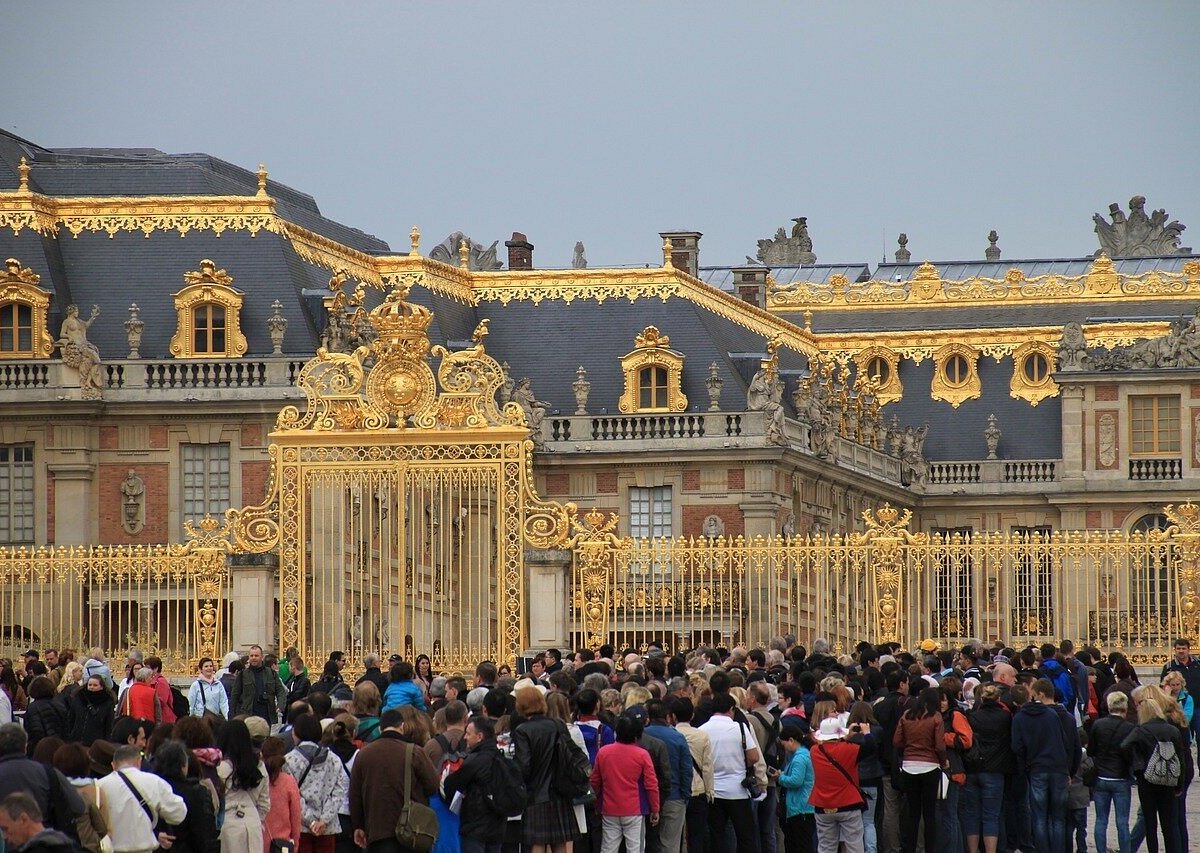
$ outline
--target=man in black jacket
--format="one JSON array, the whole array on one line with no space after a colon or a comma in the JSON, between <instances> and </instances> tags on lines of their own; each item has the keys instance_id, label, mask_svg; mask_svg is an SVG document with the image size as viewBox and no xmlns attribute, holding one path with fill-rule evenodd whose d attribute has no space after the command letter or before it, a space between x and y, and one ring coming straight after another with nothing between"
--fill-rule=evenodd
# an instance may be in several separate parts
<instances>
[{"instance_id":1,"label":"man in black jacket","mask_svg":"<svg viewBox=\"0 0 1200 853\"><path fill-rule=\"evenodd\" d=\"M252 645L249 650L247 667L237 675L231 691L230 702L231 717L239 714L262 717L272 724L278 722L280 709L286 706L288 691L274 671L265 665L262 646Z\"/></svg>"},{"instance_id":2,"label":"man in black jacket","mask_svg":"<svg viewBox=\"0 0 1200 853\"><path fill-rule=\"evenodd\" d=\"M880 762L883 770L882 785L882 799L876 810L876 826L880 850L884 853L897 853L900 848L899 818L904 801L903 791L893 783L895 756L893 737L908 701L908 683L905 672L900 667L889 671L885 677L886 695L873 705L875 715L883 730L878 745Z\"/></svg>"},{"instance_id":3,"label":"man in black jacket","mask_svg":"<svg viewBox=\"0 0 1200 853\"><path fill-rule=\"evenodd\" d=\"M452 802L456 794L461 792L463 796L459 831L462 850L486 850L499 845L499 839L503 838L508 819L489 801L501 775L495 770L497 762L504 760L496 745L493 722L488 718L477 717L467 724L465 738L469 748L468 755L460 768L448 775L444 783L446 798Z\"/></svg>"},{"instance_id":4,"label":"man in black jacket","mask_svg":"<svg viewBox=\"0 0 1200 853\"><path fill-rule=\"evenodd\" d=\"M389 678L381 672L379 654L369 653L363 657L364 674L355 682L355 686L364 682L372 682L379 690L381 700L389 683Z\"/></svg>"},{"instance_id":5,"label":"man in black jacket","mask_svg":"<svg viewBox=\"0 0 1200 853\"><path fill-rule=\"evenodd\" d=\"M1018 763L1018 771L1027 777L1029 785L1029 799L1033 828L1033 840L1038 850L1056 851L1066 849L1066 794L1069 780L1077 772L1081 758L1077 728L1073 716L1055 701L1055 686L1050 680L1042 678L1034 683L1031 698L1014 717L1012 727L1012 749Z\"/></svg>"},{"instance_id":6,"label":"man in black jacket","mask_svg":"<svg viewBox=\"0 0 1200 853\"><path fill-rule=\"evenodd\" d=\"M26 758L27 735L20 723L0 724L0 800L12 793L23 793L31 795L38 809L38 820L75 838L75 819L85 813L86 805L72 785L55 769Z\"/></svg>"}]
</instances>

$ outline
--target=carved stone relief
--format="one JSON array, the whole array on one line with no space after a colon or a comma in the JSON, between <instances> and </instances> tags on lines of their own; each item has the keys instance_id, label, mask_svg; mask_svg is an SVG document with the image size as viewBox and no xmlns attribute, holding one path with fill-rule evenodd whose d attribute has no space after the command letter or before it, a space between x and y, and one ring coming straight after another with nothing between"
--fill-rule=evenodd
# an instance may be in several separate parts
<instances>
[{"instance_id":1,"label":"carved stone relief","mask_svg":"<svg viewBox=\"0 0 1200 853\"><path fill-rule=\"evenodd\" d=\"M783 227L779 228L773 238L756 241L758 245L757 259L766 265L771 267L800 265L816 263L817 258L813 251L813 244L808 232L806 216L792 219L794 224L790 237Z\"/></svg>"},{"instance_id":2,"label":"carved stone relief","mask_svg":"<svg viewBox=\"0 0 1200 853\"><path fill-rule=\"evenodd\" d=\"M145 521L145 488L144 481L136 474L135 470L130 469L120 486L122 510L122 526L127 534L136 535L143 529Z\"/></svg>"},{"instance_id":3,"label":"carved stone relief","mask_svg":"<svg viewBox=\"0 0 1200 853\"><path fill-rule=\"evenodd\" d=\"M1117 440L1117 418L1114 412L1097 413L1097 469L1111 469L1116 467L1118 447Z\"/></svg>"},{"instance_id":4,"label":"carved stone relief","mask_svg":"<svg viewBox=\"0 0 1200 853\"><path fill-rule=\"evenodd\" d=\"M458 267L460 263L460 247L465 239L468 245L467 268L473 271L492 271L502 269L504 264L497 257L498 240L486 248L475 242L461 232L457 231L447 237L443 242L432 249L429 255L430 259Z\"/></svg>"},{"instance_id":5,"label":"carved stone relief","mask_svg":"<svg viewBox=\"0 0 1200 853\"><path fill-rule=\"evenodd\" d=\"M709 538L715 538L725 535L725 525L723 519L714 513L705 518L702 528L702 535Z\"/></svg>"}]
</instances>

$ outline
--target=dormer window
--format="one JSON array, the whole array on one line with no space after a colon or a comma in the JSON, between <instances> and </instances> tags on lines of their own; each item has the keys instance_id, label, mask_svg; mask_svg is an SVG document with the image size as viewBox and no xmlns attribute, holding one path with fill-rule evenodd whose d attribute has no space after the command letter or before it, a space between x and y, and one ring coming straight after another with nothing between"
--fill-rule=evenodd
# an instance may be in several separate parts
<instances>
[{"instance_id":1,"label":"dormer window","mask_svg":"<svg viewBox=\"0 0 1200 853\"><path fill-rule=\"evenodd\" d=\"M619 402L619 410L624 413L686 412L687 400L681 389L683 355L669 348L669 338L653 326L648 326L635 339L635 349L620 359L624 378L624 392Z\"/></svg>"},{"instance_id":2,"label":"dormer window","mask_svg":"<svg viewBox=\"0 0 1200 853\"><path fill-rule=\"evenodd\" d=\"M40 277L27 268L22 268L18 260L11 258L5 262L7 268L0 275L0 357L15 358L49 358L53 348L53 341L46 328L50 295L38 287Z\"/></svg>"},{"instance_id":3,"label":"dormer window","mask_svg":"<svg viewBox=\"0 0 1200 853\"><path fill-rule=\"evenodd\" d=\"M215 357L236 358L244 355L247 349L246 340L240 328L240 312L245 296L231 286L232 278L224 269L217 269L213 261L204 259L199 271L185 273L184 278L188 285L174 295L177 318L177 329L169 347L173 356L187 358L211 358Z\"/></svg>"}]
</instances>

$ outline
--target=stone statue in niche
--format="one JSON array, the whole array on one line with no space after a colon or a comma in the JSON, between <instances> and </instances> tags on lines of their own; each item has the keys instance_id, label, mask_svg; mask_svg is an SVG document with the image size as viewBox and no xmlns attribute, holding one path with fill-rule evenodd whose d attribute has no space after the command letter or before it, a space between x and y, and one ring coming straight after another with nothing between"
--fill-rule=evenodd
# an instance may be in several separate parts
<instances>
[{"instance_id":1,"label":"stone statue in niche","mask_svg":"<svg viewBox=\"0 0 1200 853\"><path fill-rule=\"evenodd\" d=\"M781 534L784 539L789 539L795 536L795 513L789 512L786 516L781 526Z\"/></svg>"},{"instance_id":2,"label":"stone statue in niche","mask_svg":"<svg viewBox=\"0 0 1200 853\"><path fill-rule=\"evenodd\" d=\"M757 240L758 247L757 260L770 267L793 266L816 263L817 258L813 252L813 244L808 232L806 217L797 217L792 220L794 224L791 235L787 235L784 228L780 227L772 239Z\"/></svg>"},{"instance_id":3,"label":"stone statue in niche","mask_svg":"<svg viewBox=\"0 0 1200 853\"><path fill-rule=\"evenodd\" d=\"M474 271L491 271L503 269L503 264L497 257L498 241L493 241L490 247L485 248L472 240L460 231L456 231L430 251L430 259L454 266L459 266L459 249L464 239L468 246L467 269Z\"/></svg>"},{"instance_id":4,"label":"stone statue in niche","mask_svg":"<svg viewBox=\"0 0 1200 853\"><path fill-rule=\"evenodd\" d=\"M100 354L96 346L87 340L87 330L101 312L98 306L93 305L89 318L85 320L80 319L78 305L68 305L66 317L61 326L59 340L55 343L60 349L63 362L78 371L82 399L102 399L105 381Z\"/></svg>"},{"instance_id":5,"label":"stone statue in niche","mask_svg":"<svg viewBox=\"0 0 1200 853\"><path fill-rule=\"evenodd\" d=\"M145 491L144 481L136 474L135 470L130 469L119 487L122 497L122 526L126 533L134 536L143 529L145 517L144 507Z\"/></svg>"},{"instance_id":6,"label":"stone statue in niche","mask_svg":"<svg viewBox=\"0 0 1200 853\"><path fill-rule=\"evenodd\" d=\"M539 448L543 446L542 429L542 424L551 405L544 401L537 400L532 390L531 380L526 377L520 380L511 397L512 401L518 403L524 411L527 423L532 433L531 437L535 446Z\"/></svg>"},{"instance_id":7,"label":"stone statue in niche","mask_svg":"<svg viewBox=\"0 0 1200 853\"><path fill-rule=\"evenodd\" d=\"M724 536L725 532L725 525L721 517L715 514L711 514L705 518L702 527L702 536L709 538L715 538Z\"/></svg>"},{"instance_id":8,"label":"stone statue in niche","mask_svg":"<svg viewBox=\"0 0 1200 853\"><path fill-rule=\"evenodd\" d=\"M1109 219L1098 213L1093 216L1096 234L1102 247L1095 252L1096 257L1103 254L1110 258L1127 257L1142 257L1191 254L1191 247L1180 247L1181 234L1187 227L1176 221L1167 222L1168 216L1164 209L1155 210L1149 217L1145 211L1145 197L1139 195L1130 199L1128 217L1123 213L1117 203L1109 204Z\"/></svg>"},{"instance_id":9,"label":"stone statue in niche","mask_svg":"<svg viewBox=\"0 0 1200 853\"><path fill-rule=\"evenodd\" d=\"M1074 371L1086 369L1088 361L1087 343L1080 323L1073 321L1065 324L1057 353L1058 366L1060 371Z\"/></svg>"},{"instance_id":10,"label":"stone statue in niche","mask_svg":"<svg viewBox=\"0 0 1200 853\"><path fill-rule=\"evenodd\" d=\"M915 429L910 425L905 429L901 441L901 451L900 455L902 482L907 484L924 485L928 475L928 463L924 456L923 447L929 428L929 424L925 424Z\"/></svg>"}]
</instances>

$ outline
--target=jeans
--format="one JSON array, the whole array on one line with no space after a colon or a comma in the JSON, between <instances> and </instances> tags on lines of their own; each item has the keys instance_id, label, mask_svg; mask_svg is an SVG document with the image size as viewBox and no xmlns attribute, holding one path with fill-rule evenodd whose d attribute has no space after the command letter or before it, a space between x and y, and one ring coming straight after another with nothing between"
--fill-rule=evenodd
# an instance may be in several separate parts
<instances>
[{"instance_id":1,"label":"jeans","mask_svg":"<svg viewBox=\"0 0 1200 853\"><path fill-rule=\"evenodd\" d=\"M876 785L869 785L863 784L862 789L866 797L867 808L863 813L863 844L865 853L877 853L877 838L876 813L882 792L880 787Z\"/></svg>"},{"instance_id":2,"label":"jeans","mask_svg":"<svg viewBox=\"0 0 1200 853\"><path fill-rule=\"evenodd\" d=\"M926 853L961 853L964 847L958 814L959 810L959 802L963 785L950 779L946 798L937 800L936 818L938 822L937 845L933 846L926 837Z\"/></svg>"},{"instance_id":3,"label":"jeans","mask_svg":"<svg viewBox=\"0 0 1200 853\"><path fill-rule=\"evenodd\" d=\"M1092 799L1095 807L1094 844L1097 851L1103 853L1107 848L1107 829L1111 807L1116 807L1115 819L1119 853L1130 853L1130 841L1129 820L1131 796L1131 786L1128 780L1119 780L1099 779L1093 789Z\"/></svg>"},{"instance_id":4,"label":"jeans","mask_svg":"<svg viewBox=\"0 0 1200 853\"><path fill-rule=\"evenodd\" d=\"M708 808L708 822L710 833L710 850L715 853L756 853L758 842L757 826L750 799L729 799L715 798ZM726 836L726 830L731 824L736 843L733 848L729 848Z\"/></svg>"},{"instance_id":5,"label":"jeans","mask_svg":"<svg viewBox=\"0 0 1200 853\"><path fill-rule=\"evenodd\" d=\"M775 831L777 820L777 809L779 788L775 786L768 786L766 790L766 797L755 804L755 814L759 837L759 853L776 853L776 840Z\"/></svg>"},{"instance_id":6,"label":"jeans","mask_svg":"<svg viewBox=\"0 0 1200 853\"><path fill-rule=\"evenodd\" d=\"M1029 775L1029 798L1034 844L1039 851L1061 851L1066 849L1066 826L1067 812L1066 801L1069 778L1066 773L1052 773L1038 772Z\"/></svg>"},{"instance_id":7,"label":"jeans","mask_svg":"<svg viewBox=\"0 0 1200 853\"><path fill-rule=\"evenodd\" d=\"M1000 819L1003 802L1005 777L1002 773L969 773L960 796L959 818L961 830L964 836L978 836L999 838Z\"/></svg>"},{"instance_id":8,"label":"jeans","mask_svg":"<svg viewBox=\"0 0 1200 853\"><path fill-rule=\"evenodd\" d=\"M685 823L685 834L688 853L710 853L708 817L709 804L705 793L691 797L687 804Z\"/></svg>"},{"instance_id":9,"label":"jeans","mask_svg":"<svg viewBox=\"0 0 1200 853\"><path fill-rule=\"evenodd\" d=\"M937 839L940 832L936 818L938 801L938 791L941 775L937 770L919 774L900 772L902 786L907 802L901 813L901 849L905 851L915 851L917 847L919 825L923 824L925 849L929 853L934 853L937 849Z\"/></svg>"},{"instance_id":10,"label":"jeans","mask_svg":"<svg viewBox=\"0 0 1200 853\"><path fill-rule=\"evenodd\" d=\"M1007 775L1003 809L1004 813L1003 830L1000 845L1001 849L1010 850L1032 850L1033 846L1028 789L1028 781L1025 776L1018 774Z\"/></svg>"},{"instance_id":11,"label":"jeans","mask_svg":"<svg viewBox=\"0 0 1200 853\"><path fill-rule=\"evenodd\" d=\"M499 841L488 842L482 840L463 837L460 837L460 841L461 853L501 853L502 845Z\"/></svg>"},{"instance_id":12,"label":"jeans","mask_svg":"<svg viewBox=\"0 0 1200 853\"><path fill-rule=\"evenodd\" d=\"M1174 788L1156 785L1140 781L1137 786L1145 825L1145 842L1150 853L1158 853L1159 849L1157 834L1161 825L1166 853L1182 853L1183 849L1176 817L1177 800Z\"/></svg>"}]
</instances>

